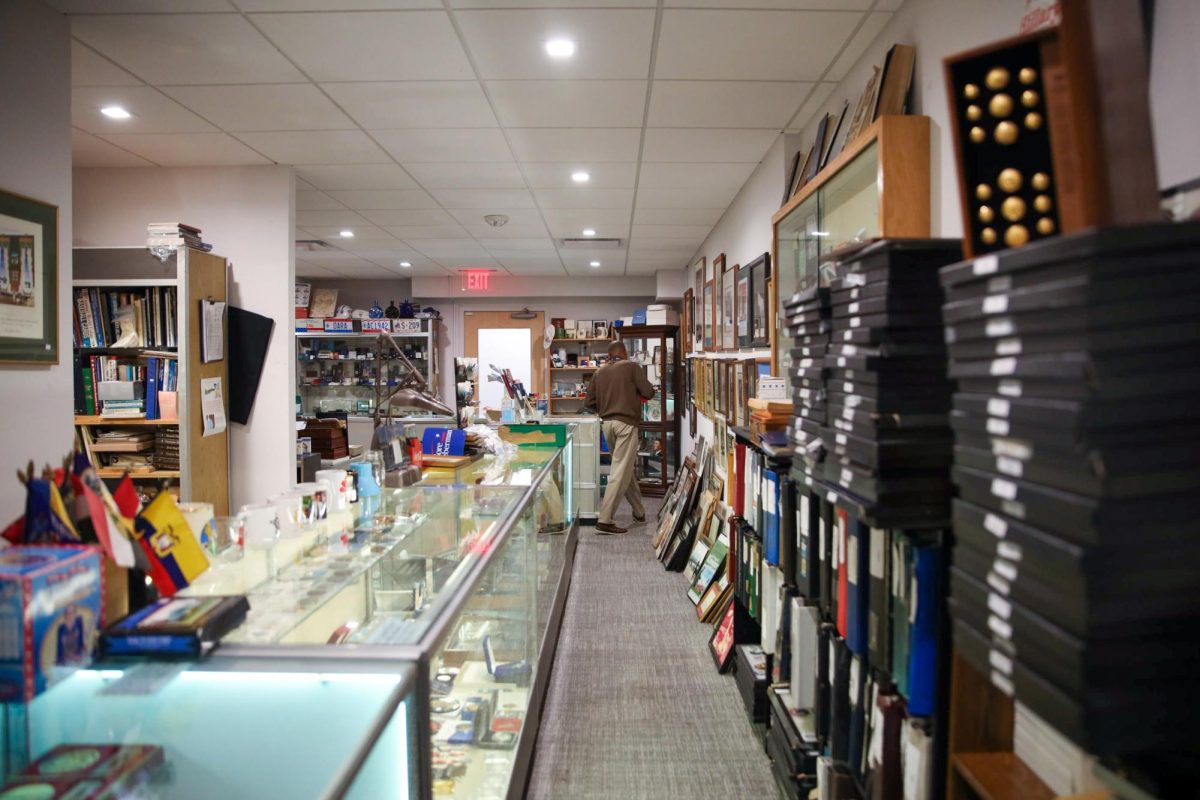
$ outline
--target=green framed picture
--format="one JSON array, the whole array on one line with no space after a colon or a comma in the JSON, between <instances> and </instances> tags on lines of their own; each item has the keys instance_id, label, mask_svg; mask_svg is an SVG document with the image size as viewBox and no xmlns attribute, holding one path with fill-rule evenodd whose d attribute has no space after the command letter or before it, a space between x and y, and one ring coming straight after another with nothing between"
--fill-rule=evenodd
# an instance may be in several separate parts
<instances>
[{"instance_id":1,"label":"green framed picture","mask_svg":"<svg viewBox=\"0 0 1200 800\"><path fill-rule=\"evenodd\" d=\"M58 364L59 348L57 326L58 253L57 248L58 207L0 189L0 321L0 362L17 363Z\"/></svg>"}]
</instances>

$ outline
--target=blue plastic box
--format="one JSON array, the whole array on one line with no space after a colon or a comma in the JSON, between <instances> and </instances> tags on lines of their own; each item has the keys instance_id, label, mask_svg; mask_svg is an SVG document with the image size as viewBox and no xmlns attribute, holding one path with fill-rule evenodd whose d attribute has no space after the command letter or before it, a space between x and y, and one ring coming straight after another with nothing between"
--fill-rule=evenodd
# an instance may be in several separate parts
<instances>
[{"instance_id":1,"label":"blue plastic box","mask_svg":"<svg viewBox=\"0 0 1200 800\"><path fill-rule=\"evenodd\" d=\"M60 546L14 546L0 550L0 700L7 702L27 702L76 669L92 662L101 623L102 596L101 553L97 547L64 545Z\"/></svg>"}]
</instances>

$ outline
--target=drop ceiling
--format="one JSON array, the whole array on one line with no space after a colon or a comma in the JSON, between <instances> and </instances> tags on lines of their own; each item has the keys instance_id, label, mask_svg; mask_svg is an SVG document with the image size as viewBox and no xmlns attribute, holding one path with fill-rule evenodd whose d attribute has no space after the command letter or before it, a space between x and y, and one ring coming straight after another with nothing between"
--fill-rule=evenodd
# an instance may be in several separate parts
<instances>
[{"instance_id":1,"label":"drop ceiling","mask_svg":"<svg viewBox=\"0 0 1200 800\"><path fill-rule=\"evenodd\" d=\"M898 0L48 0L72 17L74 159L80 167L294 165L297 175L297 238L325 238L336 250L297 253L297 274L307 277L445 275L465 267L491 268L517 275L642 275L685 265L781 131L801 128L888 21ZM624 241L622 249L558 249L557 239L580 236L584 228ZM575 57L554 61L543 49L551 37L577 42ZM123 105L134 117L111 121L98 113L107 105ZM484 214L504 214L510 221L498 229L483 222ZM582 186L570 177L581 169L591 176Z\"/></svg>"}]
</instances>

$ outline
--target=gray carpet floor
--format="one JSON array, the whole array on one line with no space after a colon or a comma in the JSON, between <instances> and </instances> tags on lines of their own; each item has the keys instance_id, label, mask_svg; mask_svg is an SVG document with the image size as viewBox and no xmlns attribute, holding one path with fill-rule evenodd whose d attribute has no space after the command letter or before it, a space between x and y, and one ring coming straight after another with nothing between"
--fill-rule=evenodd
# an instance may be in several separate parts
<instances>
[{"instance_id":1,"label":"gray carpet floor","mask_svg":"<svg viewBox=\"0 0 1200 800\"><path fill-rule=\"evenodd\" d=\"M698 623L681 574L665 572L650 547L657 503L647 502L650 523L634 526L626 505L616 521L631 530L619 536L598 536L590 525L583 527L539 735L528 797L537 800L584 800L588 799L653 800L678 797L773 798L779 797L762 744L748 720L732 676L717 673L706 646L712 628Z\"/></svg>"}]
</instances>

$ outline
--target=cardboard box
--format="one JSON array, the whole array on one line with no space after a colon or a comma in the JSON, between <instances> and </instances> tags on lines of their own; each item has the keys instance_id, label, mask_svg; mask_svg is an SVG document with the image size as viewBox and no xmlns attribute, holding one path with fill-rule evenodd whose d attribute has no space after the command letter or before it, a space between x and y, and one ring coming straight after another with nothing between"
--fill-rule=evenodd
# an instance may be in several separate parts
<instances>
[{"instance_id":1,"label":"cardboard box","mask_svg":"<svg viewBox=\"0 0 1200 800\"><path fill-rule=\"evenodd\" d=\"M673 309L665 308L648 308L646 314L646 325L679 325L679 314Z\"/></svg>"},{"instance_id":2,"label":"cardboard box","mask_svg":"<svg viewBox=\"0 0 1200 800\"><path fill-rule=\"evenodd\" d=\"M76 669L91 663L102 622L101 614L103 593L100 549L92 546L61 545L57 546L14 546L0 551L0 699L6 702L27 702Z\"/></svg>"}]
</instances>

